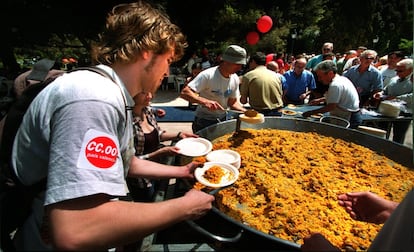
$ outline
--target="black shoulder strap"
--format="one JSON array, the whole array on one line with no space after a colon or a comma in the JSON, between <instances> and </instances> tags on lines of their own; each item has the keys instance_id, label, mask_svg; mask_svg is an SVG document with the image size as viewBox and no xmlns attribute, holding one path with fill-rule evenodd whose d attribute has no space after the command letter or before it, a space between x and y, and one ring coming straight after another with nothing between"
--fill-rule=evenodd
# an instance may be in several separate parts
<instances>
[{"instance_id":1,"label":"black shoulder strap","mask_svg":"<svg viewBox=\"0 0 414 252\"><path fill-rule=\"evenodd\" d=\"M122 88L109 73L102 69L96 66L88 66L84 67L78 67L73 69L67 72L73 72L79 70L86 70L94 72L103 76L111 80L119 87L123 100L125 108L125 117L126 115L125 127L127 127L128 120L128 110L131 110L132 108L128 106L128 104L126 100L126 98L122 89Z\"/></svg>"},{"instance_id":2,"label":"black shoulder strap","mask_svg":"<svg viewBox=\"0 0 414 252\"><path fill-rule=\"evenodd\" d=\"M96 66L86 66L84 67L78 67L73 69L69 71L68 72L68 73L80 70L86 70L94 72L99 74L111 80L116 84L118 85L111 75L109 73L102 69Z\"/></svg>"}]
</instances>

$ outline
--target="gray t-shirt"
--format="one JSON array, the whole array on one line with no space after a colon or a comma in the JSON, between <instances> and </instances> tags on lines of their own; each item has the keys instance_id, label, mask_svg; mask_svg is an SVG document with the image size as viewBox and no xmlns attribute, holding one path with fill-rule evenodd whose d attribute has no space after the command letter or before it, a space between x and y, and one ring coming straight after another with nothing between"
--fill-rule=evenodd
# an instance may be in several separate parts
<instances>
[{"instance_id":1,"label":"gray t-shirt","mask_svg":"<svg viewBox=\"0 0 414 252\"><path fill-rule=\"evenodd\" d=\"M134 154L132 124L132 115L130 111L126 112L126 106L133 106L133 100L126 91L123 84L113 70L106 66L99 66L111 74L118 84L113 83L110 79L93 72L80 70L60 77L43 90L33 101L26 114L16 136L13 151L13 165L17 175L24 184L30 185L47 176L48 182L43 205L47 205L66 200L100 193L104 193L115 197L127 194L125 179L128 170L128 163ZM42 206L34 211L44 211ZM35 213L39 222L41 214Z\"/></svg>"}]
</instances>

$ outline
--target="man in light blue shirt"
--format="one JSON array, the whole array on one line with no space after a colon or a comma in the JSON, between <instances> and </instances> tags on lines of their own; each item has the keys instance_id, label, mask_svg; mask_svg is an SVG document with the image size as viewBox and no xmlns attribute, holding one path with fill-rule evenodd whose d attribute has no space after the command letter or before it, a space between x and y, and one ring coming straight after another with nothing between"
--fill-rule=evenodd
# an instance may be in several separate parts
<instances>
[{"instance_id":1,"label":"man in light blue shirt","mask_svg":"<svg viewBox=\"0 0 414 252\"><path fill-rule=\"evenodd\" d=\"M372 61L373 62L377 56L377 52L373 50L367 50L362 52L360 56L360 64L352 67L342 75L344 76L351 80L351 81L357 89L360 99L360 107L369 106L372 96L383 89L383 83L382 76L379 70L372 65Z\"/></svg>"}]
</instances>

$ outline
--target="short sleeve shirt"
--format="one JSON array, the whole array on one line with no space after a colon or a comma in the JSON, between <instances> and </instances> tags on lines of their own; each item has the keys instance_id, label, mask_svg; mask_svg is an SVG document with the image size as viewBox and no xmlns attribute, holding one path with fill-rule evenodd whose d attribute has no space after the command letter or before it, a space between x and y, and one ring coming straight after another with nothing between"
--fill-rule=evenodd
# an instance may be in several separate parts
<instances>
[{"instance_id":1,"label":"short sleeve shirt","mask_svg":"<svg viewBox=\"0 0 414 252\"><path fill-rule=\"evenodd\" d=\"M126 110L126 106L133 106L133 100L126 91L121 81L109 67L101 66L114 77L118 84L113 83L110 79L86 70L82 70L61 76L48 86L35 98L25 116L16 137L13 152L14 169L24 184L33 184L47 175L48 181L45 199L45 205L80 197L101 193L116 196L126 195L125 177L128 171L128 166L130 159L134 154L132 123L132 113Z\"/></svg>"},{"instance_id":2,"label":"short sleeve shirt","mask_svg":"<svg viewBox=\"0 0 414 252\"><path fill-rule=\"evenodd\" d=\"M359 97L355 87L353 85L347 78L342 76L336 75L332 82L329 86L326 97L327 104L334 103L339 107L344 110L351 112L355 112L359 110Z\"/></svg>"},{"instance_id":3,"label":"short sleeve shirt","mask_svg":"<svg viewBox=\"0 0 414 252\"><path fill-rule=\"evenodd\" d=\"M357 65L352 67L342 75L346 77L351 80L351 81L357 89L360 96L364 96L369 95L375 90L383 90L383 83L382 76L378 69L377 70L374 66L370 66L364 73L359 73L358 68L359 70L359 65Z\"/></svg>"},{"instance_id":4,"label":"short sleeve shirt","mask_svg":"<svg viewBox=\"0 0 414 252\"><path fill-rule=\"evenodd\" d=\"M300 101L299 96L304 93L308 90L314 90L316 87L316 83L313 75L310 71L306 70L303 71L300 76L296 76L295 72L292 70L288 70L284 75L284 76L286 80L285 84L283 88L286 92L286 96L289 100L294 101Z\"/></svg>"},{"instance_id":5,"label":"short sleeve shirt","mask_svg":"<svg viewBox=\"0 0 414 252\"><path fill-rule=\"evenodd\" d=\"M198 93L202 97L211 100L217 101L222 107L226 109L228 107L227 103L229 98L237 98L239 94L239 84L240 82L238 74L231 74L229 78L223 77L219 70L218 66L214 66L216 67L211 67L199 73L188 85L191 89ZM226 112L219 110L211 111L204 107L198 104L195 115L199 117L210 120L214 120L217 118L222 118Z\"/></svg>"},{"instance_id":6,"label":"short sleeve shirt","mask_svg":"<svg viewBox=\"0 0 414 252\"><path fill-rule=\"evenodd\" d=\"M254 69L248 72L243 76L242 83L240 89L241 95L249 98L249 103L251 107L257 110L271 109L275 109L283 107L282 92L282 81L280 77L277 73L266 68L265 66L259 65Z\"/></svg>"}]
</instances>

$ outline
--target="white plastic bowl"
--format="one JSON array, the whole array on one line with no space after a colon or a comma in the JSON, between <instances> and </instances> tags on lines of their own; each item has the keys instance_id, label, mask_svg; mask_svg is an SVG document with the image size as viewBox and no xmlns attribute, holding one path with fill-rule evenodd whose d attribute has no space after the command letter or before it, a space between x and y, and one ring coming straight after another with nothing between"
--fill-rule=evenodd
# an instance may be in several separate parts
<instances>
[{"instance_id":1,"label":"white plastic bowl","mask_svg":"<svg viewBox=\"0 0 414 252\"><path fill-rule=\"evenodd\" d=\"M214 162L224 162L232 165L238 169L239 167L240 169L241 161L241 157L239 153L235 151L228 149L220 149L222 150L217 150L209 152L206 157L207 161Z\"/></svg>"}]
</instances>

